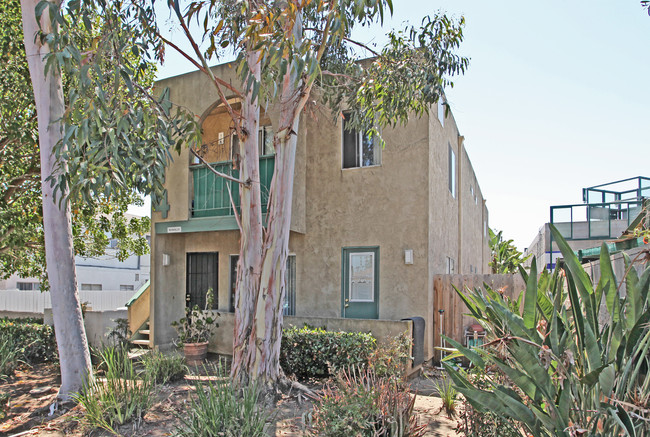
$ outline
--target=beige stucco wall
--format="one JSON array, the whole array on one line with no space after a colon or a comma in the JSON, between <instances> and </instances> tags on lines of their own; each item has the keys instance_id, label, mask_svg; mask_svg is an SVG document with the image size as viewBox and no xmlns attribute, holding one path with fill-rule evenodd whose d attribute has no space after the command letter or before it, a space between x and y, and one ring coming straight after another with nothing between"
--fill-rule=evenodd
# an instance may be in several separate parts
<instances>
[{"instance_id":1,"label":"beige stucco wall","mask_svg":"<svg viewBox=\"0 0 650 437\"><path fill-rule=\"evenodd\" d=\"M296 316L341 318L342 252L343 247L379 247L379 319L391 320L419 316L425 318L425 359L433 355L433 274L445 273L447 256L453 257L458 268L467 260L460 261L463 246L475 251L477 260L467 254L467 259L478 265L483 256L478 238L460 247L459 199L466 190L460 182L474 174L459 141L458 130L452 116L447 117L444 129L435 116L410 119L407 126L384 130L385 147L379 166L342 170L342 122L325 108L316 108L317 118L303 113L298 135L290 252L296 255ZM238 253L239 237L237 230L153 235L152 241L152 274L154 287L152 303L152 326L155 345L168 345L176 335L168 323L183 316L187 252L219 252L219 308L226 312L229 305L230 255ZM171 210L165 221L158 212L152 214L153 225L166 221L188 220L190 194L189 155L185 149L169 168L166 183ZM217 99L209 83L197 72L159 82L158 87L170 86L172 100L203 116ZM453 199L448 188L448 143L456 152L457 196ZM484 215L482 196L471 218L464 222L464 235L474 232ZM231 70L221 65L214 70L235 83ZM408 249L413 250L413 265L405 265L404 251ZM163 253L171 255L170 265L162 267L161 258ZM274 109L269 107L269 117L274 120Z\"/></svg>"}]
</instances>

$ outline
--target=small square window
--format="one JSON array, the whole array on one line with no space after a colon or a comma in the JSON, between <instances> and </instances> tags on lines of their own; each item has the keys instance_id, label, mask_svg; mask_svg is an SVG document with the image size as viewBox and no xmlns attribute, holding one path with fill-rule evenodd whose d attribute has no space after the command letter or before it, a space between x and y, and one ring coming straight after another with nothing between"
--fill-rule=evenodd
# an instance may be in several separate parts
<instances>
[{"instance_id":1,"label":"small square window","mask_svg":"<svg viewBox=\"0 0 650 437\"><path fill-rule=\"evenodd\" d=\"M120 291L134 291L134 286L132 285L120 285Z\"/></svg>"},{"instance_id":2,"label":"small square window","mask_svg":"<svg viewBox=\"0 0 650 437\"><path fill-rule=\"evenodd\" d=\"M343 118L343 135L342 166L344 169L349 168L355 168L379 165L381 162L381 149L377 138L366 133L358 131L349 127L349 114L344 113Z\"/></svg>"}]
</instances>

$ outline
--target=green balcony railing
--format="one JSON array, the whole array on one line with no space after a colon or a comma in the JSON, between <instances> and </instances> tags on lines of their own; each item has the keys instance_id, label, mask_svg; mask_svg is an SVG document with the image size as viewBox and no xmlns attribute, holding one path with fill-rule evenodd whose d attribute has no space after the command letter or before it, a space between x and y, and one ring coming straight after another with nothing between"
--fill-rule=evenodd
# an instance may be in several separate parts
<instances>
[{"instance_id":1,"label":"green balcony railing","mask_svg":"<svg viewBox=\"0 0 650 437\"><path fill-rule=\"evenodd\" d=\"M191 203L191 216L195 218L206 217L233 216L234 212L227 186L230 186L235 206L239 212L240 205L239 184L225 179L216 175L209 169L203 166L195 166L191 168L193 183L193 195ZM263 213L267 213L269 191L274 170L274 155L260 157L260 169L262 208ZM232 162L222 162L211 165L219 172L239 178L239 170L232 170Z\"/></svg>"}]
</instances>

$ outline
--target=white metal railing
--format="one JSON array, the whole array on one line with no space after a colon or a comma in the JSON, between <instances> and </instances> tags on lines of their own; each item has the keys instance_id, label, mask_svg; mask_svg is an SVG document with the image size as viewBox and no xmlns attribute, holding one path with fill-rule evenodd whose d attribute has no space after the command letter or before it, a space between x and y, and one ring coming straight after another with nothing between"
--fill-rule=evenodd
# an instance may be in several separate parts
<instances>
[{"instance_id":1,"label":"white metal railing","mask_svg":"<svg viewBox=\"0 0 650 437\"><path fill-rule=\"evenodd\" d=\"M50 292L32 291L6 290L0 290L0 311L43 313L45 308L51 308ZM87 303L89 308L97 311L112 310L124 307L136 291L103 290L101 291L79 291L81 303Z\"/></svg>"}]
</instances>

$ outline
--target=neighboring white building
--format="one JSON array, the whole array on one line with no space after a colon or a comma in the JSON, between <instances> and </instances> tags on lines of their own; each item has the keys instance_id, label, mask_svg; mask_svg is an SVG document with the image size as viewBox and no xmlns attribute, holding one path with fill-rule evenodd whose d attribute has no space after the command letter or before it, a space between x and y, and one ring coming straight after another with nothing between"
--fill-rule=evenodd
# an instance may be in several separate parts
<instances>
[{"instance_id":1,"label":"neighboring white building","mask_svg":"<svg viewBox=\"0 0 650 437\"><path fill-rule=\"evenodd\" d=\"M538 266L544 266L550 270L554 269L558 258L562 257L556 242L552 240L549 224L553 224L567 241L582 262L594 248L597 253L603 242L612 242L620 238L637 217L642 210L644 201L650 198L650 178L639 176L591 187L583 188L583 203L568 205L550 206L550 222L543 225L540 229L537 236L526 250L525 255L531 254L536 257ZM532 261L532 257L528 261L528 266Z\"/></svg>"},{"instance_id":2,"label":"neighboring white building","mask_svg":"<svg viewBox=\"0 0 650 437\"><path fill-rule=\"evenodd\" d=\"M150 278L150 255L132 255L122 262L118 260L114 240L112 240L104 255L93 258L75 257L77 283L78 289L82 295L82 300L103 309L112 309L124 306L132 294L138 291ZM27 292L41 290L39 278L22 278L15 274L4 280L0 280L0 293L20 291ZM14 310L28 306L25 310L36 312L42 312L42 307L49 307L49 293L42 296L35 295L33 306L28 299L20 305L15 302L5 302L7 308L0 307L0 311L7 310L11 307L16 307ZM3 293L7 296L0 296L0 302L14 299L9 297L12 293ZM105 293L94 293L100 291Z\"/></svg>"}]
</instances>

